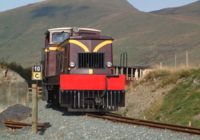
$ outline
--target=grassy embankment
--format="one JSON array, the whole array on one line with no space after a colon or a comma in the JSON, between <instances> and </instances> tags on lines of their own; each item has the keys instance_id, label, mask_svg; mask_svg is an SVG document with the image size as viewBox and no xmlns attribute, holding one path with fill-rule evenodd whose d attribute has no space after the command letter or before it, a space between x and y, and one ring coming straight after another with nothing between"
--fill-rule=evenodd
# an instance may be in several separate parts
<instances>
[{"instance_id":1,"label":"grassy embankment","mask_svg":"<svg viewBox=\"0 0 200 140\"><path fill-rule=\"evenodd\" d=\"M160 82L157 88L164 88L168 85L172 84L176 85L163 97L162 101L160 101L153 103L150 108L145 111L144 115L150 120L159 121L167 123L177 124L184 125L188 125L189 120L190 122L191 120L192 126L199 127L200 127L200 73L200 69L182 69L178 70L157 70L150 73L146 76L144 80L141 81L141 84L146 81L152 81L159 78Z\"/></svg>"}]
</instances>

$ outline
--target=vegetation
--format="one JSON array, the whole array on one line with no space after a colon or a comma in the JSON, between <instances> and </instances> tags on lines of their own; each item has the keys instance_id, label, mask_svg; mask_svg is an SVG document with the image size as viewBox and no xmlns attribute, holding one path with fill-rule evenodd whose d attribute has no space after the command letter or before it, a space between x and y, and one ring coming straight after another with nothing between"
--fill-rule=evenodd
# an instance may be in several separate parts
<instances>
[{"instance_id":1,"label":"vegetation","mask_svg":"<svg viewBox=\"0 0 200 140\"><path fill-rule=\"evenodd\" d=\"M141 82L151 81L153 82L155 80L160 80L160 81L157 88L163 88L168 85L171 84L176 84L178 81L187 77L191 74L191 69L182 68L177 70L175 69L161 69L154 71L150 72Z\"/></svg>"},{"instance_id":2,"label":"vegetation","mask_svg":"<svg viewBox=\"0 0 200 140\"><path fill-rule=\"evenodd\" d=\"M174 124L187 125L190 121L193 125L191 126L200 127L200 105L199 107L200 99L200 69L189 69L187 70L180 70L172 72L173 71L159 71L161 70L152 73L148 76L147 76L150 81L153 77L156 78L160 78L162 79L161 86L166 86L170 84L175 84L174 88L167 93L164 97L164 98L153 104L151 108L147 110L145 115L148 116L148 119Z\"/></svg>"},{"instance_id":3,"label":"vegetation","mask_svg":"<svg viewBox=\"0 0 200 140\"><path fill-rule=\"evenodd\" d=\"M0 61L0 66L10 69L14 71L19 74L22 78L24 78L29 85L31 84L31 68L24 68L19 64L18 64L15 62L8 63L4 61Z\"/></svg>"}]
</instances>

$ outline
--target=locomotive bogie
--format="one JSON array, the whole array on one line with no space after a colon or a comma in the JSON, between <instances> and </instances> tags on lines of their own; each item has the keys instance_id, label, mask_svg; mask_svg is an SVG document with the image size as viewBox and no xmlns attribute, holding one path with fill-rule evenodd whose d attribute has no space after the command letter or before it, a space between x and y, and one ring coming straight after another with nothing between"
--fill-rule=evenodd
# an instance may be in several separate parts
<instances>
[{"instance_id":1,"label":"locomotive bogie","mask_svg":"<svg viewBox=\"0 0 200 140\"><path fill-rule=\"evenodd\" d=\"M125 91L121 91L117 90L116 91L108 90L109 91L101 90L69 90L61 92L60 93L60 97L61 97L59 102L62 107L67 107L68 109L68 111L72 111L91 112L98 112L115 111L119 108L117 107L123 107L125 104Z\"/></svg>"}]
</instances>

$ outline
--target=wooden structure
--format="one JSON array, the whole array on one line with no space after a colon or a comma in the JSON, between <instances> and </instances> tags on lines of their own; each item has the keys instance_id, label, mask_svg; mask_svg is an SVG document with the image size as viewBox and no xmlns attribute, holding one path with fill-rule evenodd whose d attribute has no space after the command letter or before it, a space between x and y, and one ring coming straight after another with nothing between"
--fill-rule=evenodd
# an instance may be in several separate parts
<instances>
[{"instance_id":1,"label":"wooden structure","mask_svg":"<svg viewBox=\"0 0 200 140\"><path fill-rule=\"evenodd\" d=\"M126 75L126 80L129 81L138 80L144 76L146 75L146 74L150 69L150 67L146 66L132 66L134 67L128 66L113 66L114 74L117 75L123 74Z\"/></svg>"}]
</instances>

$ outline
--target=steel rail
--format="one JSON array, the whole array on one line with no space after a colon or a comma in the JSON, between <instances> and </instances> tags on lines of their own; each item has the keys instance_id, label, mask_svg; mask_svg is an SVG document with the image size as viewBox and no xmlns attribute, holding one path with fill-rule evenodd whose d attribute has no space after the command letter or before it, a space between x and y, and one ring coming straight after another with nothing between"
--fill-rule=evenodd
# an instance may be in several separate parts
<instances>
[{"instance_id":1,"label":"steel rail","mask_svg":"<svg viewBox=\"0 0 200 140\"><path fill-rule=\"evenodd\" d=\"M31 124L27 123L20 122L16 121L8 120L6 121L4 121L4 125L9 128L14 129L20 129L24 127L28 127L33 126ZM40 130L44 129L50 126L50 124L48 123L40 123L37 125L37 129Z\"/></svg>"},{"instance_id":2,"label":"steel rail","mask_svg":"<svg viewBox=\"0 0 200 140\"><path fill-rule=\"evenodd\" d=\"M110 113L100 114L87 113L86 115L90 117L98 118L103 119L110 120L110 121L123 123L137 125L146 126L155 128L164 129L172 130L174 131L187 133L191 134L195 134L200 135L200 129L198 128L182 126L178 125L168 124L163 123L155 122L144 120L130 118L121 116L117 114Z\"/></svg>"}]
</instances>

